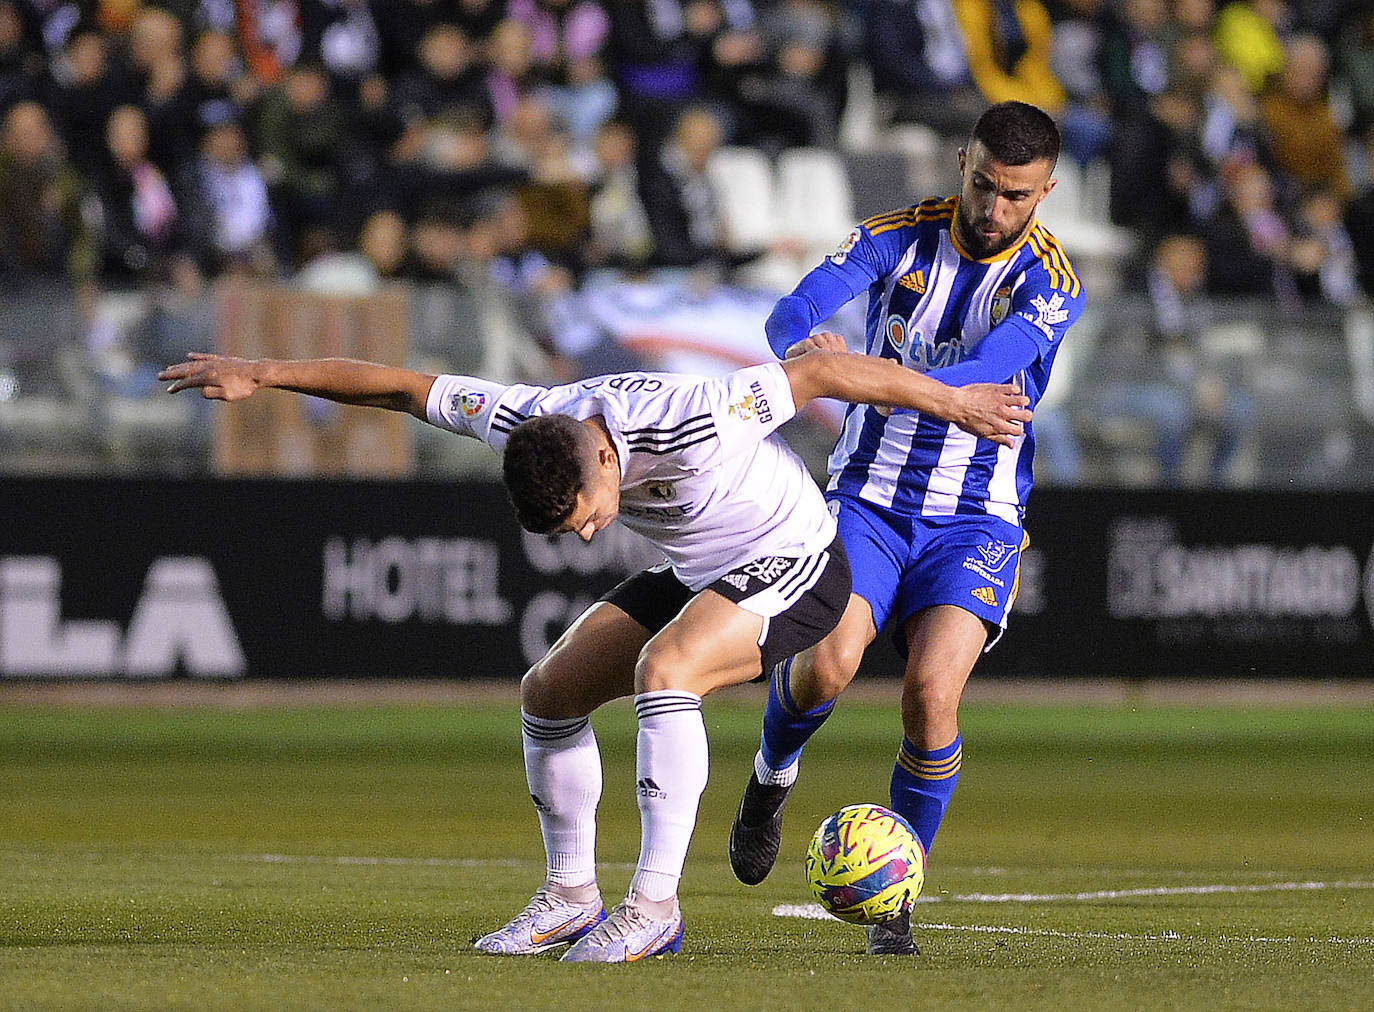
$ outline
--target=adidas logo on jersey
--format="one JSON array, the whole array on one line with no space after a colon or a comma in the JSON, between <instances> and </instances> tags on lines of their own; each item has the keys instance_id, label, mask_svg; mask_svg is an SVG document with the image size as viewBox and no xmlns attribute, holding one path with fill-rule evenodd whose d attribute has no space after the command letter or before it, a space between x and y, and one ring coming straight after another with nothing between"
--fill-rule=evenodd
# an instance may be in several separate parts
<instances>
[{"instance_id":1,"label":"adidas logo on jersey","mask_svg":"<svg viewBox=\"0 0 1374 1012\"><path fill-rule=\"evenodd\" d=\"M991 606L995 606L997 602L995 592L992 587L985 586L973 589L970 593L985 604Z\"/></svg>"},{"instance_id":2,"label":"adidas logo on jersey","mask_svg":"<svg viewBox=\"0 0 1374 1012\"><path fill-rule=\"evenodd\" d=\"M918 294L924 294L927 289L927 283L922 270L917 270L901 277L899 281L899 285L914 291Z\"/></svg>"}]
</instances>

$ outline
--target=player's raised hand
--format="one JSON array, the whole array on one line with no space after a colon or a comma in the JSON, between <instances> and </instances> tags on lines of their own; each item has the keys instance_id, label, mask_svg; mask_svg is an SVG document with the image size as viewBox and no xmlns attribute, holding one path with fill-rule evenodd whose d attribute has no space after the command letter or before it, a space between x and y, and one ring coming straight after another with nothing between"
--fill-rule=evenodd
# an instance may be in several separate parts
<instances>
[{"instance_id":1,"label":"player's raised hand","mask_svg":"<svg viewBox=\"0 0 1374 1012\"><path fill-rule=\"evenodd\" d=\"M1024 423L1031 420L1030 401L1016 386L1009 384L971 384L957 389L957 410L949 418L959 427L975 435L1009 447L1014 447L1016 438L1022 434Z\"/></svg>"},{"instance_id":2,"label":"player's raised hand","mask_svg":"<svg viewBox=\"0 0 1374 1012\"><path fill-rule=\"evenodd\" d=\"M256 362L206 353L191 352L186 361L164 368L158 375L158 381L172 381L167 392L174 393L199 387L203 398L233 401L245 399L258 389L259 384L254 373Z\"/></svg>"},{"instance_id":3,"label":"player's raised hand","mask_svg":"<svg viewBox=\"0 0 1374 1012\"><path fill-rule=\"evenodd\" d=\"M848 351L847 341L840 335L827 331L822 331L811 335L788 348L785 354L785 359L792 359L813 350L819 350L839 352L843 353Z\"/></svg>"}]
</instances>

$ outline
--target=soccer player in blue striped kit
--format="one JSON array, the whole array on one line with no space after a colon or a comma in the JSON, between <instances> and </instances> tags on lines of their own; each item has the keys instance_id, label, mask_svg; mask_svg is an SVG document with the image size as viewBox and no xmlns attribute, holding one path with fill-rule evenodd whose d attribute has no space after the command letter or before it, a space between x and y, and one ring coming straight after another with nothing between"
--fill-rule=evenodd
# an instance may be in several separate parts
<instances>
[{"instance_id":1,"label":"soccer player in blue striped kit","mask_svg":"<svg viewBox=\"0 0 1374 1012\"><path fill-rule=\"evenodd\" d=\"M958 779L963 751L956 714L964 686L979 655L999 638L1016 594L1021 551L1028 542L1021 523L1032 479L1033 421L1009 448L979 439L931 416L851 404L829 463L827 498L851 563L854 588L841 622L822 642L773 668L759 753L730 836L730 858L737 877L749 885L762 881L777 858L785 800L796 778L803 745L831 713L836 698L853 677L866 647L886 625L906 661L901 713L903 732L891 779L890 807L907 819L928 852ZM770 346L783 358L815 348L843 349L840 336L811 330L867 288L866 351L953 385L1012 381L1036 404L1044 392L1058 347L1083 307L1082 287L1059 243L1036 219L1036 207L1052 188L1060 136L1052 119L1038 107L1006 101L984 111L960 153L961 193L869 218L777 304L766 325ZM908 914L868 929L868 953L916 955Z\"/></svg>"}]
</instances>

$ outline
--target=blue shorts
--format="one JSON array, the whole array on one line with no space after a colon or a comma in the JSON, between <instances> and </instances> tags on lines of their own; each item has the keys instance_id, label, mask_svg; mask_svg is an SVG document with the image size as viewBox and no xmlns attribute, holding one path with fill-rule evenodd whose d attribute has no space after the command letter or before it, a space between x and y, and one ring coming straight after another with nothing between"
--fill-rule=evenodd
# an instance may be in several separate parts
<instances>
[{"instance_id":1,"label":"blue shorts","mask_svg":"<svg viewBox=\"0 0 1374 1012\"><path fill-rule=\"evenodd\" d=\"M999 639L1017 592L1020 557L1029 540L1021 527L990 515L912 516L838 492L826 493L850 562L853 591L869 602L878 631L890 624L894 643L904 658L907 651L903 628L908 617L934 605L952 605L973 613L989 626L988 650Z\"/></svg>"}]
</instances>

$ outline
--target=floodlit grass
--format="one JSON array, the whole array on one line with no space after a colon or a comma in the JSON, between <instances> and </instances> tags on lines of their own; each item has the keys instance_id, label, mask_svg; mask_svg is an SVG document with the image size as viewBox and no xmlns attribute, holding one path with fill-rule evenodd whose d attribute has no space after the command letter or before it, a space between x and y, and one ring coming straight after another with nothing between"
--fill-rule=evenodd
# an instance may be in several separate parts
<instances>
[{"instance_id":1,"label":"floodlit grass","mask_svg":"<svg viewBox=\"0 0 1374 1012\"><path fill-rule=\"evenodd\" d=\"M789 813L781 865L756 889L735 882L724 855L728 828L756 741L763 690L752 687L706 703L713 767L681 894L688 930L681 955L631 967L563 966L555 958L509 959L473 955L469 942L519 909L542 876L542 846L522 775L515 704L228 710L0 706L0 1008L850 1009L875 1008L1368 1008L1374 960L1374 708L975 706L964 715L964 777L935 850L918 920L919 960L862 957L862 932L838 922L775 916L774 907L806 903L800 860L810 832L826 813L855 800L883 801L897 738L895 707L846 700L809 749ZM632 795L633 710L617 704L594 719L607 766L599 849L608 904L620 898L638 850L638 812Z\"/></svg>"}]
</instances>

